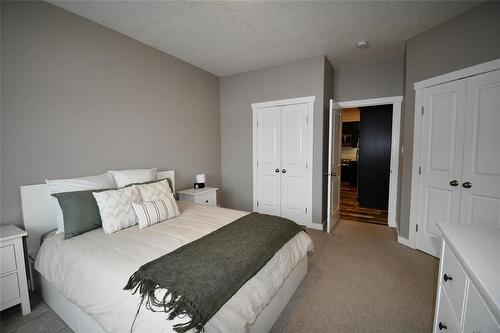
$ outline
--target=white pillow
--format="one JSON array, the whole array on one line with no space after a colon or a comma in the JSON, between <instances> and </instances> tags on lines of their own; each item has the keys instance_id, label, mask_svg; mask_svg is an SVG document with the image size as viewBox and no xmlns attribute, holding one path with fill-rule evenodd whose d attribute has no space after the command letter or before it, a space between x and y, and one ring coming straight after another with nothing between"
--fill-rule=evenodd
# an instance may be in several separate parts
<instances>
[{"instance_id":1,"label":"white pillow","mask_svg":"<svg viewBox=\"0 0 500 333\"><path fill-rule=\"evenodd\" d=\"M67 179L45 180L50 194L87 190L110 189L116 188L116 185L112 176L106 173L100 175ZM64 223L63 214L59 204L56 198L51 198L55 201L56 211L56 216L58 227L56 234L64 232Z\"/></svg>"},{"instance_id":2,"label":"white pillow","mask_svg":"<svg viewBox=\"0 0 500 333\"><path fill-rule=\"evenodd\" d=\"M153 183L148 184L134 185L141 196L142 201L155 201L167 196L172 193L169 183L167 179Z\"/></svg>"},{"instance_id":3,"label":"white pillow","mask_svg":"<svg viewBox=\"0 0 500 333\"><path fill-rule=\"evenodd\" d=\"M150 226L156 223L173 218L180 215L180 212L174 197L173 193L170 194L158 200L153 201L139 202L132 202L131 204L136 214L139 226L139 229Z\"/></svg>"},{"instance_id":4,"label":"white pillow","mask_svg":"<svg viewBox=\"0 0 500 333\"><path fill-rule=\"evenodd\" d=\"M131 205L132 202L141 202L140 195L133 186L113 190L98 192L92 192L95 198L98 206L101 217L103 230L107 234L113 233L125 228L131 227L137 223L136 215Z\"/></svg>"},{"instance_id":5,"label":"white pillow","mask_svg":"<svg viewBox=\"0 0 500 333\"><path fill-rule=\"evenodd\" d=\"M141 183L151 181L157 179L157 168L153 168L151 169L136 169L115 171L113 170L108 171L108 174L112 175L118 187L123 187L130 184L137 183Z\"/></svg>"}]
</instances>

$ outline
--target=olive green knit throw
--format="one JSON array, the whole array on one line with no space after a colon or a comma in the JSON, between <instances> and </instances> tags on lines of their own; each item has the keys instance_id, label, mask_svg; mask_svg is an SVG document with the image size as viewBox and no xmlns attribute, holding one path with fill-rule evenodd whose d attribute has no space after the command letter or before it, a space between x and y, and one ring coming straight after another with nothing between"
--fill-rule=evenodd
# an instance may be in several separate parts
<instances>
[{"instance_id":1,"label":"olive green knit throw","mask_svg":"<svg viewBox=\"0 0 500 333\"><path fill-rule=\"evenodd\" d=\"M263 267L284 244L304 229L292 221L280 217L256 213L251 213L199 239L185 245L140 267L130 278L124 289L139 292L142 297L136 317L144 301L146 301L146 308L153 311L162 311L168 314L169 321L178 316L189 316L188 321L174 325L175 332L185 332L193 328L197 331L202 330L204 326L221 307L251 278ZM158 289L162 291L155 294Z\"/></svg>"}]
</instances>

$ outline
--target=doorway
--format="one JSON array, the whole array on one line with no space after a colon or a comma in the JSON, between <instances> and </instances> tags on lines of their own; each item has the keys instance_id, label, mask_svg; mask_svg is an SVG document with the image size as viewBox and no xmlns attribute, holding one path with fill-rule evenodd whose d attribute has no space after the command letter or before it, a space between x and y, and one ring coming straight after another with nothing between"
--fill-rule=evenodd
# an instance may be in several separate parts
<instances>
[{"instance_id":1,"label":"doorway","mask_svg":"<svg viewBox=\"0 0 500 333\"><path fill-rule=\"evenodd\" d=\"M388 211L392 123L392 104L344 109L342 113L342 131L341 168L340 215L341 219L345 219L353 221L383 225L388 225Z\"/></svg>"},{"instance_id":2,"label":"doorway","mask_svg":"<svg viewBox=\"0 0 500 333\"><path fill-rule=\"evenodd\" d=\"M400 132L402 95L401 96L389 97L343 102L336 104L343 111L352 108L362 108L375 106L388 105L392 106L390 116L392 119L390 129L390 147L389 174L387 201L387 209L374 208L378 211L373 211L371 220L379 220L383 221L382 223L394 228L397 228L396 213L397 194L399 171L399 158L400 148L399 144ZM344 206L346 212L349 205L353 214L366 215L366 211L361 212L365 214L357 214L362 210L370 207L364 207L356 200L359 196L357 183L359 182L359 172L356 168L355 162L349 171L358 178L354 182L356 185L351 184L350 180L342 179L342 171L347 172L345 167L353 160L358 160L359 156L356 156L356 151L360 152L353 146L353 142L359 146L362 133L359 133L357 140L355 132L345 135L337 135L339 146L342 142L346 145L341 147L350 147L349 150L350 157L349 162L339 163L342 184L341 185L341 194L345 199L340 204ZM324 198L327 203L331 197L330 191L328 196ZM373 144L377 144L377 140L373 140ZM342 162L340 156L340 149L338 158ZM332 177L329 172L327 177ZM332 107L330 113L334 111ZM356 130L356 126L354 126L354 131ZM361 132L361 126L358 131ZM384 214L388 214L386 218ZM341 169L344 165L344 170ZM344 216L342 218L349 218Z\"/></svg>"}]
</instances>

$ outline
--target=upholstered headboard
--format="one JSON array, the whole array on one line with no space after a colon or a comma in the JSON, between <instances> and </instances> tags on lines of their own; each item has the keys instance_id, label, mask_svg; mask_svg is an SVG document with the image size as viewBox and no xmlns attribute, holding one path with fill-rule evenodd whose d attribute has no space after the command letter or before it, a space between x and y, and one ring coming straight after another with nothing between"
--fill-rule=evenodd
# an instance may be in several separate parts
<instances>
[{"instance_id":1,"label":"upholstered headboard","mask_svg":"<svg viewBox=\"0 0 500 333\"><path fill-rule=\"evenodd\" d=\"M46 184L37 184L37 185L20 186L23 219L25 229L28 233L27 244L27 249L29 254L37 252L41 244L41 237L51 231L57 229L56 210L57 200L49 194L48 188ZM171 180L174 193L175 193L175 171L158 171L158 178L170 178Z\"/></svg>"}]
</instances>

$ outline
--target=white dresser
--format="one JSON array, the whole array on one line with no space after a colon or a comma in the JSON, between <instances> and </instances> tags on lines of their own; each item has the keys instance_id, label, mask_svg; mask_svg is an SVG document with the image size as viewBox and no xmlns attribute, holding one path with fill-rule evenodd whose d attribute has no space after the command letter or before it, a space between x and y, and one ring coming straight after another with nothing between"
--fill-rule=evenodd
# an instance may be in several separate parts
<instances>
[{"instance_id":1,"label":"white dresser","mask_svg":"<svg viewBox=\"0 0 500 333\"><path fill-rule=\"evenodd\" d=\"M13 225L9 225L0 227L0 281L0 311L21 303L23 316L31 312L27 282L25 259L24 258L23 237L27 236L26 232Z\"/></svg>"},{"instance_id":2,"label":"white dresser","mask_svg":"<svg viewBox=\"0 0 500 333\"><path fill-rule=\"evenodd\" d=\"M481 333L500 332L500 229L490 228L475 228L467 226L452 224L438 224L443 234L442 248L437 291L434 325L434 332L456 332Z\"/></svg>"},{"instance_id":3,"label":"white dresser","mask_svg":"<svg viewBox=\"0 0 500 333\"><path fill-rule=\"evenodd\" d=\"M180 200L184 200L191 201L201 204L209 206L217 206L217 192L218 188L209 187L205 187L200 189L195 189L191 188L178 191L179 197Z\"/></svg>"}]
</instances>

